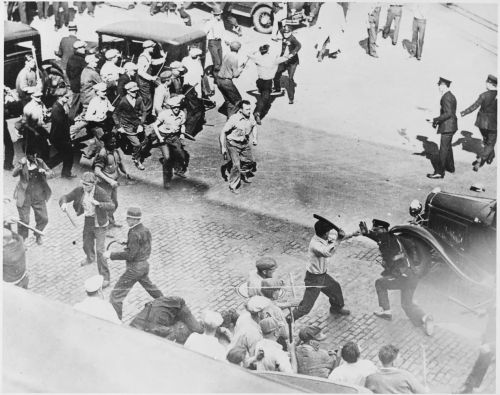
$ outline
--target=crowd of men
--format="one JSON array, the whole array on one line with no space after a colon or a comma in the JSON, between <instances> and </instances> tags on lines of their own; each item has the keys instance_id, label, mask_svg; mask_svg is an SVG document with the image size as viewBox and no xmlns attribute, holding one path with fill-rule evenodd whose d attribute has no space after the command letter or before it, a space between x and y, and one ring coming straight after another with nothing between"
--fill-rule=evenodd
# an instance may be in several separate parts
<instances>
[{"instance_id":1,"label":"crowd of men","mask_svg":"<svg viewBox=\"0 0 500 395\"><path fill-rule=\"evenodd\" d=\"M272 94L283 94L283 83L290 105L294 104L296 83L293 77L298 66L301 44L288 25L273 27L273 39L282 41L279 57L271 55L267 43L241 63L238 54L243 44L236 40L227 41L228 50L223 50L226 29L222 20L222 9L216 5L212 11L212 18L205 26L212 66L207 72L203 66L201 49L193 46L186 57L166 64L167 55L157 42L145 40L138 58L124 59L118 50L111 48L104 52L105 63L78 38L78 26L64 15L63 20L70 33L61 40L58 52L62 73L55 69L48 71L49 77L42 78L33 56L27 55L25 68L18 75L16 89L23 106L23 116L17 127L22 137L24 155L14 167L12 155L5 155L4 169L13 171L12 175L20 178L14 196L19 214L18 234L4 229L4 253L7 244L11 262L23 261L23 265L14 265L8 281L27 288L29 279L25 266L23 241L31 228L39 245L43 243L43 232L49 220L46 203L52 193L47 181L53 174L52 170L62 162L61 177L73 179L72 169L75 149L72 138L75 130L84 130L91 139L82 154L92 161L92 170L83 174L81 184L59 198L60 208L67 213L70 202L76 214L85 216L83 231L84 266L96 262L99 275L85 281L86 298L76 309L116 323L121 323L123 302L132 287L139 282L153 299L134 319L131 325L185 345L189 349L254 370L306 374L330 379L334 382L364 386L376 393L420 393L428 391L411 373L393 366L399 351L393 344L381 347L379 357L382 367L378 370L373 362L361 359L357 343L347 342L339 352L322 350L319 345L324 336L318 328L307 326L300 329L297 338L291 329L295 321L308 314L321 293L329 297L331 314L348 315L340 283L326 272L338 244L352 237L365 236L378 242L385 270L374 286L381 310L373 314L383 319L392 319L387 290L401 290L401 306L414 325L422 328L429 337L433 335L433 318L414 303L413 296L419 279L402 255L401 247L388 231L389 224L375 219L370 230L363 224L357 232L347 235L330 221L318 216L308 252L303 300L295 305L281 305L277 300L283 282L272 278L277 263L271 258L259 260L248 284L249 298L243 313L206 311L198 322L181 297L164 295L150 279L148 259L151 253L152 234L142 223L142 209L133 206L127 209L128 239L123 251L111 253L105 250L105 238L108 228L121 226L113 217L118 205L118 180L120 176L130 178L123 155L131 155L133 164L141 170L154 147L160 148L164 187L169 188L174 177L187 178L190 156L184 144L185 139L192 140L203 129L205 112L216 106L211 99L216 85L225 100L220 109L228 118L219 135L220 148L224 161L220 171L231 192L238 195L241 183L251 183L257 168L252 149L257 145L258 126L270 110ZM474 171L493 161L496 138L496 76L488 75L486 90L472 106L461 112L462 117L480 108L476 124L481 131L484 146L473 165ZM428 178L444 178L445 171L454 172L451 140L457 129L456 100L449 88L452 82L442 77L438 83L442 95L440 115L431 121L442 136L438 166ZM318 62L326 56L336 58L341 52L338 36L343 24L332 24L329 15L320 11L318 6L316 27L319 31ZM234 83L250 61L256 63L258 76L256 83L259 94L255 108L243 98ZM409 50L417 59L421 59L426 20L423 14L415 14L413 43ZM126 270L115 284L109 303L102 298L102 289L111 286L108 260L126 260ZM397 44L402 5L390 5L382 37L387 38L394 21L392 43ZM377 4L369 14L368 33L368 53L375 57L380 8ZM467 383L469 389L479 385L485 373L483 356L482 364ZM151 15L159 11L172 12L174 8L152 2ZM178 9L184 23L189 25L191 20L183 8ZM345 12L338 6L336 20L345 22ZM35 216L36 227L29 226L31 208ZM89 14L93 13L92 3L85 3ZM283 6L276 6L275 13L283 12ZM233 33L242 34L233 24Z\"/></svg>"}]
</instances>

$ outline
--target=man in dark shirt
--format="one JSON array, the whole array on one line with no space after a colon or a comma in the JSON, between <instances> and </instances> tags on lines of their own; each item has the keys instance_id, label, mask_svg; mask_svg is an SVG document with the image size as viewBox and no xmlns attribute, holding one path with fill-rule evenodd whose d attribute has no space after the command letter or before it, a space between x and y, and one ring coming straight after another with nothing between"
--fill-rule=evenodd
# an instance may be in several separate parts
<instances>
[{"instance_id":1,"label":"man in dark shirt","mask_svg":"<svg viewBox=\"0 0 500 395\"><path fill-rule=\"evenodd\" d=\"M382 309L373 313L378 317L392 321L392 316L388 294L388 290L400 290L401 294L401 306L414 325L422 327L427 335L432 336L434 327L432 316L425 313L418 305L414 303L413 298L419 279L418 275L414 271L404 248L399 239L394 235L389 232L389 223L374 219L372 228L369 232L364 222L359 225L363 235L375 241L378 245L382 258L382 263L385 270L381 273L382 277L376 280L375 284L379 305Z\"/></svg>"},{"instance_id":2,"label":"man in dark shirt","mask_svg":"<svg viewBox=\"0 0 500 395\"><path fill-rule=\"evenodd\" d=\"M473 164L473 170L476 171L486 163L491 164L495 156L494 150L497 138L497 77L489 74L486 81L486 91L481 94L475 103L460 113L462 117L474 111L479 107L480 107L475 124L479 129L483 138L483 150L478 154L476 159Z\"/></svg>"},{"instance_id":3,"label":"man in dark shirt","mask_svg":"<svg viewBox=\"0 0 500 395\"><path fill-rule=\"evenodd\" d=\"M77 41L73 44L74 54L69 57L66 67L66 73L69 80L72 97L69 113L70 120L73 120L80 109L81 103L80 95L81 81L81 74L87 64L85 60L86 43L82 41Z\"/></svg>"},{"instance_id":4,"label":"man in dark shirt","mask_svg":"<svg viewBox=\"0 0 500 395\"><path fill-rule=\"evenodd\" d=\"M117 84L117 93L120 98L126 95L125 85L132 81L135 81L135 77L137 72L137 64L130 62L128 62L123 65L124 73L119 76Z\"/></svg>"},{"instance_id":5,"label":"man in dark shirt","mask_svg":"<svg viewBox=\"0 0 500 395\"><path fill-rule=\"evenodd\" d=\"M162 292L153 284L149 278L149 265L148 260L150 256L152 239L150 231L141 222L142 213L139 207L130 207L127 211L127 222L129 226L127 245L124 251L111 253L107 250L104 254L105 258L113 260L126 260L126 271L119 279L110 295L110 301L117 313L121 321L122 318L122 309L124 300L136 282L139 282L150 295L155 299L163 296Z\"/></svg>"},{"instance_id":6,"label":"man in dark shirt","mask_svg":"<svg viewBox=\"0 0 500 395\"><path fill-rule=\"evenodd\" d=\"M282 46L282 50L280 56L284 56L289 59L285 62L280 64L274 78L274 92L281 92L281 77L284 71L287 71L289 80L287 92L289 99L289 104L293 104L296 84L294 80L294 75L299 62L298 52L301 48L301 44L294 36L290 27L286 25L282 30L283 39Z\"/></svg>"},{"instance_id":7,"label":"man in dark shirt","mask_svg":"<svg viewBox=\"0 0 500 395\"><path fill-rule=\"evenodd\" d=\"M74 54L74 49L73 44L79 40L76 35L77 33L77 25L73 22L71 22L68 27L69 35L64 37L61 39L58 51L55 51L55 55L61 57L61 68L66 71L67 64L70 56Z\"/></svg>"},{"instance_id":8,"label":"man in dark shirt","mask_svg":"<svg viewBox=\"0 0 500 395\"><path fill-rule=\"evenodd\" d=\"M437 133L441 135L439 154L439 159L433 174L427 174L427 177L433 179L439 179L444 178L445 170L453 174L455 170L452 146L453 135L458 130L456 113L457 103L456 99L449 89L451 81L440 77L438 84L439 90L442 96L440 102L440 115L432 120L432 124L433 128L438 128Z\"/></svg>"}]
</instances>

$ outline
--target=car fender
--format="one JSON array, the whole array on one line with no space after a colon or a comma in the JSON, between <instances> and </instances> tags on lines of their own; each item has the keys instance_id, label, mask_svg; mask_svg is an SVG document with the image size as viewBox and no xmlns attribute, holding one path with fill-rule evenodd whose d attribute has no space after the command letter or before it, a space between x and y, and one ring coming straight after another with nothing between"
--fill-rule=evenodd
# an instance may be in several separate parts
<instances>
[{"instance_id":1,"label":"car fender","mask_svg":"<svg viewBox=\"0 0 500 395\"><path fill-rule=\"evenodd\" d=\"M390 233L397 235L401 235L413 237L424 242L428 246L436 251L444 262L457 274L464 279L482 287L486 287L494 289L494 279L485 272L478 269L477 275L471 275L470 273L466 273L455 261L451 255L447 252L440 241L429 231L421 226L411 225L398 225L400 226L395 226L390 229Z\"/></svg>"}]
</instances>

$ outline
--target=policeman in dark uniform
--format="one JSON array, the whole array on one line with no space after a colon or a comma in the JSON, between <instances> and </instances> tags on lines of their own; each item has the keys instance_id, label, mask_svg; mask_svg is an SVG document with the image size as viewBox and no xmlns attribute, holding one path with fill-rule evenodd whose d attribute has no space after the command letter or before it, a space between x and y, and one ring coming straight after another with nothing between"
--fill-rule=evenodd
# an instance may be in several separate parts
<instances>
[{"instance_id":1,"label":"policeman in dark uniform","mask_svg":"<svg viewBox=\"0 0 500 395\"><path fill-rule=\"evenodd\" d=\"M362 235L375 241L378 245L382 258L382 264L384 268L380 278L375 281L375 286L381 310L373 313L378 317L392 321L392 316L388 294L388 290L401 290L401 305L406 314L415 326L422 326L427 335L431 336L433 333L433 320L432 316L425 314L421 308L413 302L413 296L419 281L419 277L413 270L401 241L394 235L389 232L389 223L380 220L374 219L372 229L369 231L365 223L360 223L360 228Z\"/></svg>"},{"instance_id":2,"label":"policeman in dark uniform","mask_svg":"<svg viewBox=\"0 0 500 395\"><path fill-rule=\"evenodd\" d=\"M120 320L122 319L122 309L124 300L136 282L139 282L150 295L155 299L163 296L162 292L153 284L149 278L149 265L148 261L151 251L152 238L149 229L144 226L141 222L142 213L140 208L136 207L130 207L127 211L127 222L129 226L127 245L124 251L111 253L107 250L103 255L106 259L126 261L126 271L119 279L110 295L110 301L115 309Z\"/></svg>"},{"instance_id":3,"label":"policeman in dark uniform","mask_svg":"<svg viewBox=\"0 0 500 395\"><path fill-rule=\"evenodd\" d=\"M458 130L456 113L457 103L456 99L449 89L451 81L440 77L438 84L439 90L442 95L440 102L440 115L432 120L432 127L437 128L437 133L441 135L439 154L439 159L433 174L427 174L427 177L433 179L439 179L444 178L445 170L453 174L455 170L452 146L453 135Z\"/></svg>"},{"instance_id":4,"label":"policeman in dark uniform","mask_svg":"<svg viewBox=\"0 0 500 395\"><path fill-rule=\"evenodd\" d=\"M481 94L475 103L460 113L462 117L474 111L479 107L480 107L475 124L479 129L483 138L483 151L477 155L477 159L473 163L473 170L476 171L486 163L491 164L495 156L494 150L497 138L497 77L489 74L486 81L486 91Z\"/></svg>"},{"instance_id":5,"label":"policeman in dark uniform","mask_svg":"<svg viewBox=\"0 0 500 395\"><path fill-rule=\"evenodd\" d=\"M293 104L296 84L294 80L294 75L299 62L298 52L301 48L301 44L292 33L291 28L287 25L282 30L283 39L282 46L282 50L280 56L284 56L289 57L287 61L280 64L274 78L274 91L280 93L281 89L280 79L284 71L287 71L289 79L289 86L287 91L289 99L289 104Z\"/></svg>"}]
</instances>

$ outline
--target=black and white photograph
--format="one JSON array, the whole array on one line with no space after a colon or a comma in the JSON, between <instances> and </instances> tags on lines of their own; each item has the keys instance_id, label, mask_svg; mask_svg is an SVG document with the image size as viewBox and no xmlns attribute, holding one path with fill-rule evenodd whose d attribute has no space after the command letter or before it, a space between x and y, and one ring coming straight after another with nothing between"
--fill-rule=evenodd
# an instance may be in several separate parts
<instances>
[{"instance_id":1,"label":"black and white photograph","mask_svg":"<svg viewBox=\"0 0 500 395\"><path fill-rule=\"evenodd\" d=\"M120 0L95 2L3 1L3 174L2 393L259 393L496 394L497 204L497 102L498 0L443 3L431 0L414 3L374 2L136 2Z\"/></svg>"}]
</instances>

